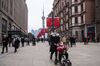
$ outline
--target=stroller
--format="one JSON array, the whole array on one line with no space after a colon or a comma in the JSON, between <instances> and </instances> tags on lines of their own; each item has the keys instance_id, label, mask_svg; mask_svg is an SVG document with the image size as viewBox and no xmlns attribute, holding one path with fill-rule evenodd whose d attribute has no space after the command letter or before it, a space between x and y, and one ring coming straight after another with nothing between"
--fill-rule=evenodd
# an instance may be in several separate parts
<instances>
[{"instance_id":1,"label":"stroller","mask_svg":"<svg viewBox=\"0 0 100 66\"><path fill-rule=\"evenodd\" d=\"M68 47L69 46L65 45L61 42L61 44L59 44L58 48L57 46L57 50L59 55L59 60L60 66L72 66L72 64L68 57L68 51L67 53Z\"/></svg>"},{"instance_id":2,"label":"stroller","mask_svg":"<svg viewBox=\"0 0 100 66\"><path fill-rule=\"evenodd\" d=\"M68 58L67 60L64 54L62 57L61 64L61 66L72 66L72 64L70 60Z\"/></svg>"}]
</instances>

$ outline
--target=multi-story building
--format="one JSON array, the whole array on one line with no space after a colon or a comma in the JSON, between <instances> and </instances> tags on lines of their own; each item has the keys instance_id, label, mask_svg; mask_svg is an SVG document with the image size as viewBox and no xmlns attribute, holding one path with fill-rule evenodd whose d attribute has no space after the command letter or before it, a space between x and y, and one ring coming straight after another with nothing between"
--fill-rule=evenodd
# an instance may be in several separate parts
<instances>
[{"instance_id":1,"label":"multi-story building","mask_svg":"<svg viewBox=\"0 0 100 66\"><path fill-rule=\"evenodd\" d=\"M95 16L96 28L96 39L97 37L100 42L100 0L95 0L95 5L96 3L95 10Z\"/></svg>"},{"instance_id":2,"label":"multi-story building","mask_svg":"<svg viewBox=\"0 0 100 66\"><path fill-rule=\"evenodd\" d=\"M59 26L61 27L54 29L62 35L67 34L71 36L75 36L77 39L77 41L81 41L85 38L83 37L87 37L91 40L94 41L96 36L95 35L96 31L95 33L95 0L54 0L53 4L53 8L54 16L56 17L60 17L61 19L61 26Z\"/></svg>"},{"instance_id":3,"label":"multi-story building","mask_svg":"<svg viewBox=\"0 0 100 66\"><path fill-rule=\"evenodd\" d=\"M69 24L70 29L68 29L72 32L70 34L73 36L77 37L77 39L78 41L82 41L84 37L88 37L89 39L93 41L94 39L95 41L95 20L94 15L95 15L94 11L94 7L95 5L94 0L69 0L70 7L69 8L70 12L69 10L70 17L69 20L70 26Z\"/></svg>"},{"instance_id":4,"label":"multi-story building","mask_svg":"<svg viewBox=\"0 0 100 66\"><path fill-rule=\"evenodd\" d=\"M23 33L27 33L28 32L27 29L27 25L28 21L27 23L28 15L28 11L26 3L26 0L0 0L0 37L2 37L3 34L7 34L6 35L14 33L14 34L18 34L17 33L18 30L21 34L21 31ZM0 42L1 42L2 38L0 38Z\"/></svg>"},{"instance_id":5,"label":"multi-story building","mask_svg":"<svg viewBox=\"0 0 100 66\"><path fill-rule=\"evenodd\" d=\"M59 34L63 36L64 34L68 34L68 27L69 23L68 25L69 12L68 14L69 10L69 5L68 0L54 0L53 7L54 17L60 17L61 19L60 27L59 27L55 29Z\"/></svg>"}]
</instances>

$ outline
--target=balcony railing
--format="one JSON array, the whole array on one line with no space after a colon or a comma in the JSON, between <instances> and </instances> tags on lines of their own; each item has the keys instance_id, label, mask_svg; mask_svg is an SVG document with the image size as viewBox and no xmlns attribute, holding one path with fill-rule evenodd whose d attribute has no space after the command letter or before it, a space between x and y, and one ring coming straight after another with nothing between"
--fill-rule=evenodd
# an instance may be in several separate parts
<instances>
[{"instance_id":1,"label":"balcony railing","mask_svg":"<svg viewBox=\"0 0 100 66\"><path fill-rule=\"evenodd\" d=\"M83 13L84 11L85 13L85 9L82 9L84 10L76 13L74 12L73 11L71 15L78 15Z\"/></svg>"},{"instance_id":2,"label":"balcony railing","mask_svg":"<svg viewBox=\"0 0 100 66\"><path fill-rule=\"evenodd\" d=\"M80 26L85 24L83 20L83 23L71 23L73 24L69 26Z\"/></svg>"},{"instance_id":3,"label":"balcony railing","mask_svg":"<svg viewBox=\"0 0 100 66\"><path fill-rule=\"evenodd\" d=\"M81 3L79 1L77 2L72 2L72 4L76 4Z\"/></svg>"}]
</instances>

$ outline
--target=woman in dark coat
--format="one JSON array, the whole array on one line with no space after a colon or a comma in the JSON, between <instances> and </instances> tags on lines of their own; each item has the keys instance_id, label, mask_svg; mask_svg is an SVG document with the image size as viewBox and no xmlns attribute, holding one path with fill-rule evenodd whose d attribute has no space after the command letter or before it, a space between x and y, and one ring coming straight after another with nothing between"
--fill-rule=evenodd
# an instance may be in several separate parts
<instances>
[{"instance_id":1,"label":"woman in dark coat","mask_svg":"<svg viewBox=\"0 0 100 66\"><path fill-rule=\"evenodd\" d=\"M15 52L17 52L18 47L19 49L20 40L17 38L15 38L14 43L14 45L13 45L15 49L14 53Z\"/></svg>"}]
</instances>

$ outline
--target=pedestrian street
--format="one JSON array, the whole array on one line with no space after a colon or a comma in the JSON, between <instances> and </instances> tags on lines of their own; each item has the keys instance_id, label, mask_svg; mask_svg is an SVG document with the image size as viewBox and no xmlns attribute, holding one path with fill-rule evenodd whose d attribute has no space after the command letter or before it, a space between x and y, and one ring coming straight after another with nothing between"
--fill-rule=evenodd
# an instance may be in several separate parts
<instances>
[{"instance_id":1,"label":"pedestrian street","mask_svg":"<svg viewBox=\"0 0 100 66\"><path fill-rule=\"evenodd\" d=\"M19 48L17 53L14 53L14 48L11 48L10 46L8 53L0 54L0 66L59 66L59 63L58 65L54 65L54 58L53 56L53 60L50 60L49 56L50 54L49 50L49 46L47 42L43 43L39 42L41 43L37 43L36 46L31 46L33 45L22 47ZM100 58L99 60L100 54L100 43L89 43L89 45L85 45L82 43L77 43L77 45L72 47L71 49L70 47L68 51L69 55L69 59L71 60L72 64L72 66L100 66ZM1 46L0 48L0 53L1 51Z\"/></svg>"}]
</instances>

